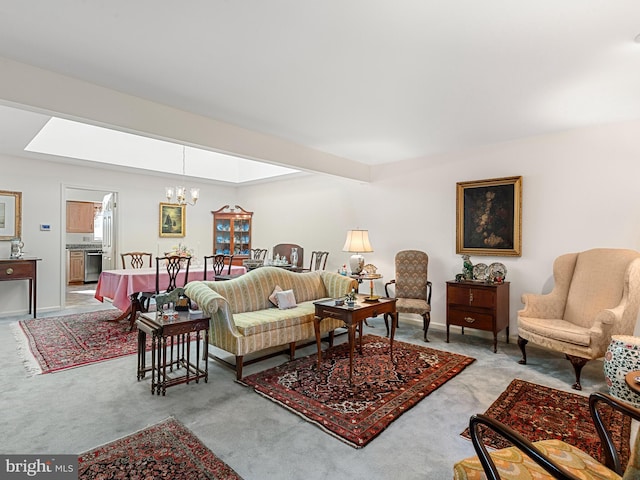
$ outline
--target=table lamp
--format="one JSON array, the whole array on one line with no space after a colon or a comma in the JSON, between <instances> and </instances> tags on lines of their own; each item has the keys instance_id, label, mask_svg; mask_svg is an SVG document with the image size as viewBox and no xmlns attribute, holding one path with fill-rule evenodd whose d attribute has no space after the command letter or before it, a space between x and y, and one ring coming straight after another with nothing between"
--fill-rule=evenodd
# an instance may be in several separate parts
<instances>
[{"instance_id":1,"label":"table lamp","mask_svg":"<svg viewBox=\"0 0 640 480\"><path fill-rule=\"evenodd\" d=\"M362 253L374 252L369 240L368 230L348 230L345 243L343 247L343 251L355 253L350 258L350 267L352 274L360 274L364 266L364 257L360 254Z\"/></svg>"}]
</instances>

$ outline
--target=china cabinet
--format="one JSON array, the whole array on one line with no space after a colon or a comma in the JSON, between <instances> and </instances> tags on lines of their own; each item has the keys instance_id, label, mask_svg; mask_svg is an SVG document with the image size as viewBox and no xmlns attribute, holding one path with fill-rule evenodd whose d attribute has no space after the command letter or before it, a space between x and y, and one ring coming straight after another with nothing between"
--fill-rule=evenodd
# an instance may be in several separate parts
<instances>
[{"instance_id":1,"label":"china cabinet","mask_svg":"<svg viewBox=\"0 0 640 480\"><path fill-rule=\"evenodd\" d=\"M252 232L251 225L253 212L247 211L236 205L233 209L227 205L216 211L211 211L214 217L213 226L213 252L216 254L225 254L234 255L233 264L242 265L242 260L250 258L251 242Z\"/></svg>"}]
</instances>

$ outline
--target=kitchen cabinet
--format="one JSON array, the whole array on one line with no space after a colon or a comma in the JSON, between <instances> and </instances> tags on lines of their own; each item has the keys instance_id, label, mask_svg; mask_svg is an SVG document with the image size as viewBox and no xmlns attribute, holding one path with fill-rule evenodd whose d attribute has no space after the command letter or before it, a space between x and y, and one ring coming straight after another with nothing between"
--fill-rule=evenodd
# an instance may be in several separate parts
<instances>
[{"instance_id":1,"label":"kitchen cabinet","mask_svg":"<svg viewBox=\"0 0 640 480\"><path fill-rule=\"evenodd\" d=\"M252 235L251 225L253 212L246 211L237 205L233 209L226 205L220 209L212 212L214 218L213 223L213 250L214 254L225 254L234 255L233 264L238 265L242 265L242 260L250 258L251 241Z\"/></svg>"},{"instance_id":2,"label":"kitchen cabinet","mask_svg":"<svg viewBox=\"0 0 640 480\"><path fill-rule=\"evenodd\" d=\"M68 284L73 284L84 283L84 251L80 250L69 250L68 275Z\"/></svg>"},{"instance_id":3,"label":"kitchen cabinet","mask_svg":"<svg viewBox=\"0 0 640 480\"><path fill-rule=\"evenodd\" d=\"M67 201L66 208L66 229L67 233L94 233L95 202Z\"/></svg>"},{"instance_id":4,"label":"kitchen cabinet","mask_svg":"<svg viewBox=\"0 0 640 480\"><path fill-rule=\"evenodd\" d=\"M449 343L449 331L450 325L461 326L463 334L466 327L493 332L493 348L495 354L497 350L497 333L506 328L506 341L509 342L509 282L498 284L487 284L469 281L456 282L448 280L446 289L447 297L446 342Z\"/></svg>"}]
</instances>

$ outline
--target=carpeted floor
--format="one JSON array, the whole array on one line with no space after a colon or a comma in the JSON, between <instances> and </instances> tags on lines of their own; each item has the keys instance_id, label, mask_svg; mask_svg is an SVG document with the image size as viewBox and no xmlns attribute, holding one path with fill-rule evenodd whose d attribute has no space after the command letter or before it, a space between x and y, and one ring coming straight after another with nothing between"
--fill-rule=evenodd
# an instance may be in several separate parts
<instances>
[{"instance_id":1,"label":"carpeted floor","mask_svg":"<svg viewBox=\"0 0 640 480\"><path fill-rule=\"evenodd\" d=\"M208 480L242 480L238 474L212 452L190 431L173 417L143 430L80 455L78 474L79 480L132 479Z\"/></svg>"},{"instance_id":2,"label":"carpeted floor","mask_svg":"<svg viewBox=\"0 0 640 480\"><path fill-rule=\"evenodd\" d=\"M502 422L520 433L530 441L549 439L559 439L584 451L594 458L604 461L599 438L589 411L588 396L559 390L518 379L515 379L488 409L485 414ZM621 455L622 464L626 465L629 454L629 441L631 420L620 413L611 410L608 406L602 410L604 423L612 428L614 442ZM484 442L488 447L501 448L511 446L508 442L491 430L485 428L483 436ZM467 427L461 434L469 439L469 431Z\"/></svg>"},{"instance_id":3,"label":"carpeted floor","mask_svg":"<svg viewBox=\"0 0 640 480\"><path fill-rule=\"evenodd\" d=\"M14 327L14 332L20 345L27 369L34 373L49 373L98 362L137 353L137 330L129 332L128 321L110 322L122 313L118 310L104 310L65 316L20 320Z\"/></svg>"},{"instance_id":4,"label":"carpeted floor","mask_svg":"<svg viewBox=\"0 0 640 480\"><path fill-rule=\"evenodd\" d=\"M257 392L293 411L351 446L358 448L365 446L400 416L436 389L459 373L475 359L468 357L395 340L393 350L395 363L390 361L389 340L385 337L368 335L363 338L363 353L354 352L354 371L352 381L349 385L349 354L347 343L328 350L323 356L321 369L317 369L317 355L313 354L244 378L241 383L254 387Z\"/></svg>"}]
</instances>

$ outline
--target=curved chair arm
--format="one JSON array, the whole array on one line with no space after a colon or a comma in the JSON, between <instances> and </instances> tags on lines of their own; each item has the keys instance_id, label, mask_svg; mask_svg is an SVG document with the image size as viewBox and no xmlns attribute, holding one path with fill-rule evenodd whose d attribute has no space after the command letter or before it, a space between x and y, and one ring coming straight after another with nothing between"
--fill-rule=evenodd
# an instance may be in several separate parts
<instances>
[{"instance_id":1,"label":"curved chair arm","mask_svg":"<svg viewBox=\"0 0 640 480\"><path fill-rule=\"evenodd\" d=\"M385 287L384 285L385 291L385 295L388 299L390 297L388 289L388 286L392 284L395 284L396 280L394 279L393 279L386 283L385 282Z\"/></svg>"},{"instance_id":2,"label":"curved chair arm","mask_svg":"<svg viewBox=\"0 0 640 480\"><path fill-rule=\"evenodd\" d=\"M426 300L428 305L431 305L432 287L432 282L427 280L426 285L427 289L427 293ZM386 297L390 297L388 288L390 284L391 285L396 283L396 279L393 279L386 283L385 284L385 295Z\"/></svg>"},{"instance_id":3,"label":"curved chair arm","mask_svg":"<svg viewBox=\"0 0 640 480\"><path fill-rule=\"evenodd\" d=\"M561 480L579 480L577 477L563 470L556 464L539 450L531 442L511 428L494 419L483 414L476 414L471 417L469 423L469 431L474 448L484 470L488 480L500 480L500 475L481 438L480 426L484 425L503 437L531 458L534 462L538 464L554 478Z\"/></svg>"},{"instance_id":4,"label":"curved chair arm","mask_svg":"<svg viewBox=\"0 0 640 480\"><path fill-rule=\"evenodd\" d=\"M611 433L604 424L600 412L597 408L598 403L603 403L607 404L612 408L636 420L640 420L640 409L634 407L629 404L607 394L599 392L594 392L589 397L589 408L592 417L602 445L603 452L605 456L605 465L610 469L615 471L618 475L622 475L623 471L623 466L621 466L619 454L615 448Z\"/></svg>"}]
</instances>

